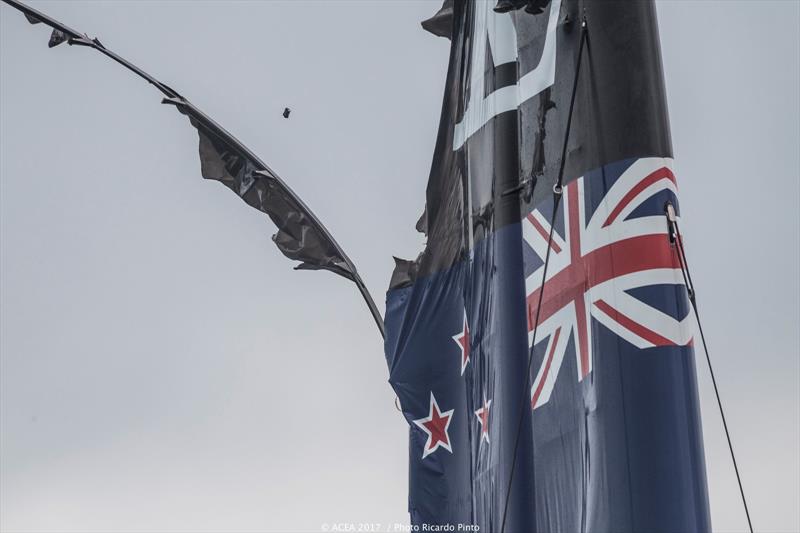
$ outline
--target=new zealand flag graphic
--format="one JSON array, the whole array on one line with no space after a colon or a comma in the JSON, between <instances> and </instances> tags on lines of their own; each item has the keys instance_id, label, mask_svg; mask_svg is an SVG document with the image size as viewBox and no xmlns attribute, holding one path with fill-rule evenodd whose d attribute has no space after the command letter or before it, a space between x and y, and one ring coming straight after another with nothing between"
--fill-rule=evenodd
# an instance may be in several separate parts
<instances>
[{"instance_id":1,"label":"new zealand flag graphic","mask_svg":"<svg viewBox=\"0 0 800 533\"><path fill-rule=\"evenodd\" d=\"M548 198L516 224L508 225L477 244L470 258L407 287L391 290L387 298L387 354L394 386L410 426L410 513L415 524L477 524L490 531L499 530L518 420L519 397L504 388L529 355L533 357L524 431L530 440L516 464L528 504L513 531L702 531L708 529L704 469L698 420L688 297L674 247L668 237L665 204L677 205L675 177L668 157L626 160L597 169L567 183L556 217L546 281L542 279L554 202ZM525 281L517 307L504 297L515 285L513 277ZM535 346L530 346L540 289L544 289ZM499 260L517 245L518 269ZM527 331L528 343L521 346L507 337L514 331ZM525 330L508 323L516 314Z\"/></svg>"},{"instance_id":2,"label":"new zealand flag graphic","mask_svg":"<svg viewBox=\"0 0 800 533\"><path fill-rule=\"evenodd\" d=\"M426 211L417 226L427 235L427 247L416 261L398 261L386 299L386 354L390 378L409 428L409 511L413 526L446 525L456 532L474 524L484 532L710 532L704 460L693 351L694 331L677 253L670 240L665 207L678 204L653 2L551 0L542 13L494 13L493 2L447 1L435 20L438 34L451 37L450 59L438 138L426 194Z\"/></svg>"},{"instance_id":3,"label":"new zealand flag graphic","mask_svg":"<svg viewBox=\"0 0 800 533\"><path fill-rule=\"evenodd\" d=\"M538 531L704 531L709 529L699 418L694 404L696 393L692 344L694 331L687 294L676 251L669 238L664 207L669 203L677 207L676 182L670 158L627 159L589 172L565 185L555 224L545 284L541 283L554 202L547 199L523 218L522 225L529 343L533 334L540 291L544 288L535 341L530 393Z\"/></svg>"},{"instance_id":4,"label":"new zealand flag graphic","mask_svg":"<svg viewBox=\"0 0 800 533\"><path fill-rule=\"evenodd\" d=\"M571 182L564 188L562 206L558 212L552 240L549 236L554 202L546 201L527 215L523 227L529 330L532 336L542 287L544 292L537 331L537 341L542 341L542 360L532 386L531 403L534 409L548 403L570 342L579 382L590 374L595 363L595 355L604 351L595 332L602 327L634 346L643 349L659 346L686 346L692 339L687 295L677 256L669 241L664 209L668 203L677 206L675 177L669 159L646 158L613 164ZM551 248L546 282L542 284L547 243Z\"/></svg>"}]
</instances>

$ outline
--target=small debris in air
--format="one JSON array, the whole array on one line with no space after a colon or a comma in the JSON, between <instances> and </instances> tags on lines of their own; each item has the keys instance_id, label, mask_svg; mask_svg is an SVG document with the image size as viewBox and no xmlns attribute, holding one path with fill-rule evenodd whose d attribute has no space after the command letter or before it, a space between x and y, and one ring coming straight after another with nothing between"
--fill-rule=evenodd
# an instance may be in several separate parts
<instances>
[{"instance_id":1,"label":"small debris in air","mask_svg":"<svg viewBox=\"0 0 800 533\"><path fill-rule=\"evenodd\" d=\"M287 107L285 108L284 109L283 114L282 114L284 118L288 119L290 115L291 111L291 109Z\"/></svg>"}]
</instances>

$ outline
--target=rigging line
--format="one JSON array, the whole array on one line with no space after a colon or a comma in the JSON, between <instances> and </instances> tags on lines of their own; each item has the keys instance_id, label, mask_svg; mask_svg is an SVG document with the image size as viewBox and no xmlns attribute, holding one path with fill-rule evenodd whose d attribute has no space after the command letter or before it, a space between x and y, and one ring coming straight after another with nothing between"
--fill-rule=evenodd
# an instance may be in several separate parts
<instances>
[{"instance_id":1,"label":"rigging line","mask_svg":"<svg viewBox=\"0 0 800 533\"><path fill-rule=\"evenodd\" d=\"M585 17L581 25L581 36L577 61L573 83L558 176L557 181L553 188L554 196L554 207L550 222L550 227L541 283L532 337L524 380L522 401L515 438L510 475L506 492L500 533L504 533L513 479L516 465L519 442L526 405L528 401L528 385L533 357L533 349L535 344L549 261L556 218L563 191L563 177L566 160L566 155L569 138L578 83L584 48L588 38L588 30Z\"/></svg>"},{"instance_id":2,"label":"rigging line","mask_svg":"<svg viewBox=\"0 0 800 533\"><path fill-rule=\"evenodd\" d=\"M681 234L673 205L669 202L666 207L668 221L676 245L678 258L683 277L686 284L689 298L697 323L709 371L724 429L745 513L750 533L754 531L735 454L722 403L701 321L696 301L696 294L690 272Z\"/></svg>"}]
</instances>

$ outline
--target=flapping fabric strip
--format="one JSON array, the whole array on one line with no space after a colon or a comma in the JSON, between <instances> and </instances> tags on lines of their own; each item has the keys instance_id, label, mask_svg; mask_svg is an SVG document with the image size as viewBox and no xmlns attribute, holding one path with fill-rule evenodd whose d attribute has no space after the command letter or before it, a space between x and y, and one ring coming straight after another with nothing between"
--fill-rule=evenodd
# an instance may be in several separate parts
<instances>
[{"instance_id":1,"label":"flapping fabric strip","mask_svg":"<svg viewBox=\"0 0 800 533\"><path fill-rule=\"evenodd\" d=\"M29 22L43 23L65 38L70 45L77 45L95 49L156 87L165 97L162 103L168 103L180 108L229 145L242 157L251 161L259 170L268 172L278 183L287 196L301 207L315 229L330 242L347 267L345 270L349 275L344 276L354 282L367 305L382 336L386 337L383 320L371 295L352 262L327 229L294 192L262 161L242 143L176 91L104 46L98 39L90 39L86 34L82 34L37 10L30 7L17 0L1 0L10 6L22 12Z\"/></svg>"}]
</instances>

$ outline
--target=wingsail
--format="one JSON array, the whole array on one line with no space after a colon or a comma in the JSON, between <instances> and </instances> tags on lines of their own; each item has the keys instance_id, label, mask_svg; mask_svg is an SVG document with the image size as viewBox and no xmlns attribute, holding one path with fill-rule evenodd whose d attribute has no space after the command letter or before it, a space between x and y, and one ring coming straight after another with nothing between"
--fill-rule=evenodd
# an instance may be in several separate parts
<instances>
[{"instance_id":1,"label":"wingsail","mask_svg":"<svg viewBox=\"0 0 800 533\"><path fill-rule=\"evenodd\" d=\"M426 194L426 211L421 223L429 241L418 261L398 262L387 298L386 353L391 379L409 425L409 510L413 524L478 524L482 531L710 531L710 523L688 297L664 212L668 204L678 208L676 171L671 146L654 3L648 2L553 0L534 9L496 13L492 2L448 2L425 26L452 41L440 127Z\"/></svg>"}]
</instances>

